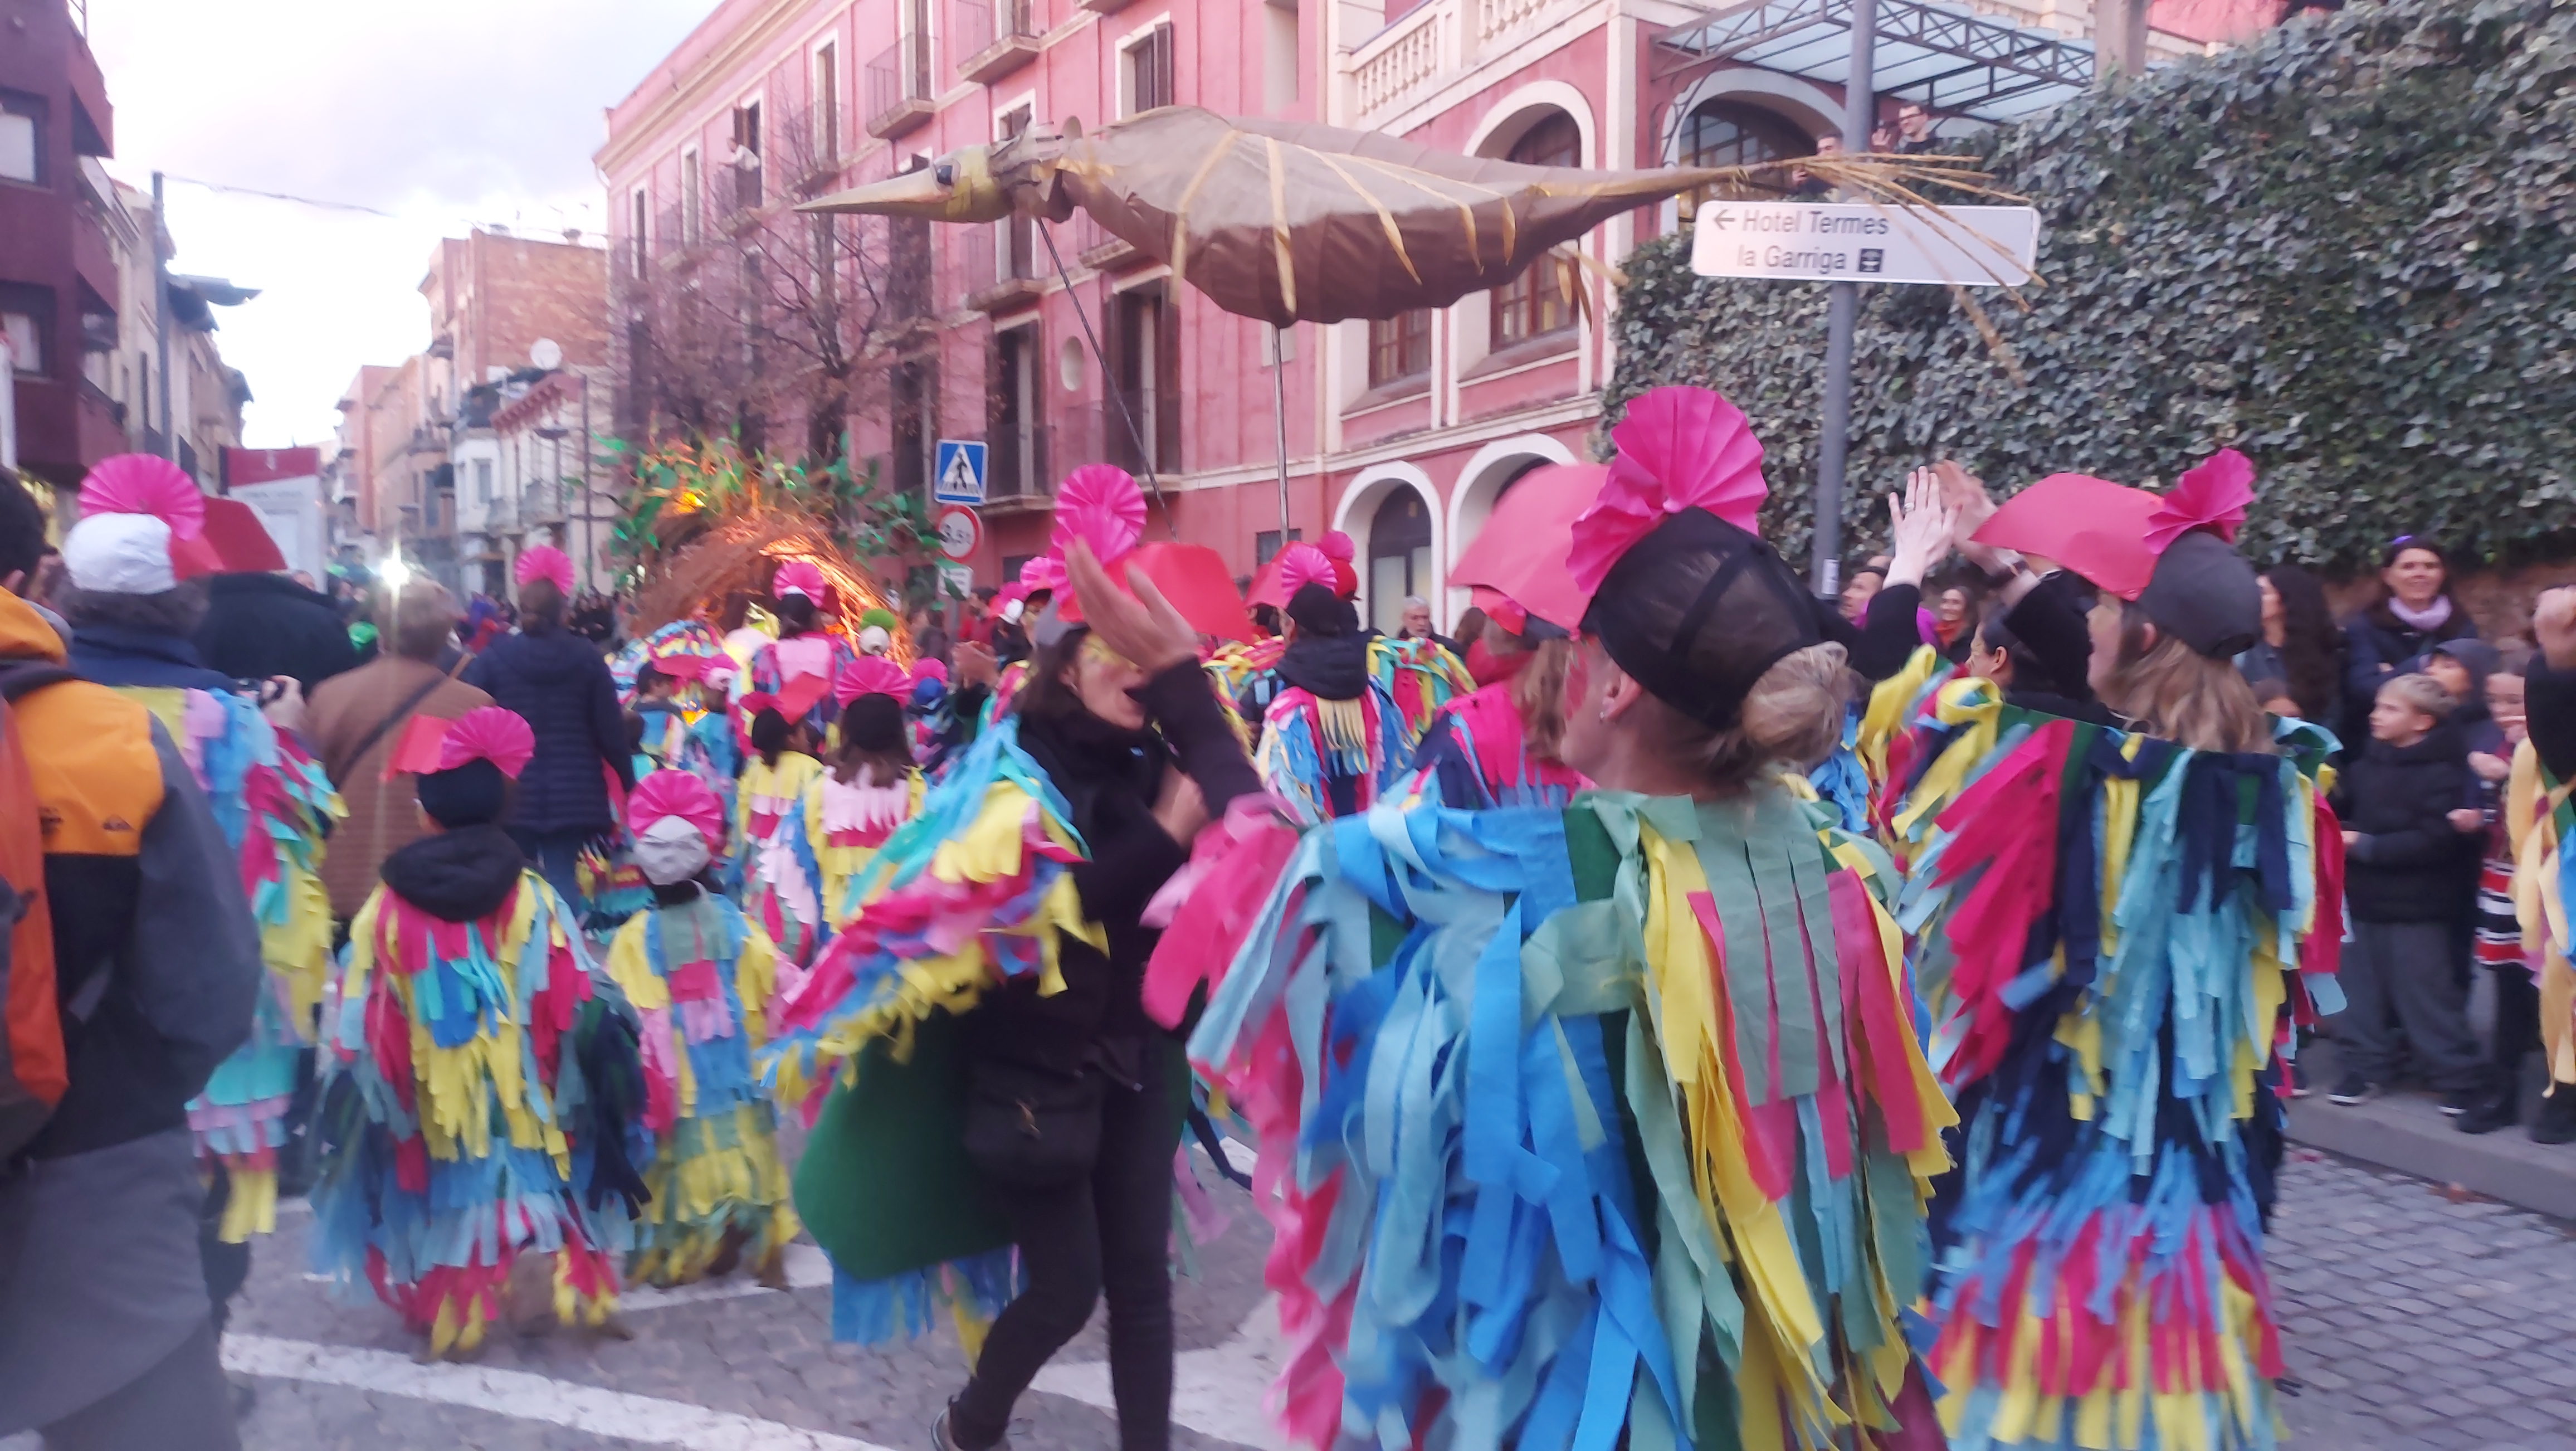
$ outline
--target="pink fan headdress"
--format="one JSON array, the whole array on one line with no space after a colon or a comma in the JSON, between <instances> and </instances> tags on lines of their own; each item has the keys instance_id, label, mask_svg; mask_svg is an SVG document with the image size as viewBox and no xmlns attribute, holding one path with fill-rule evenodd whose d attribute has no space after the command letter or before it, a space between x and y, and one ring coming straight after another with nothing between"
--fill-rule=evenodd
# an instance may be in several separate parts
<instances>
[{"instance_id":1,"label":"pink fan headdress","mask_svg":"<svg viewBox=\"0 0 2576 1451\"><path fill-rule=\"evenodd\" d=\"M562 550L549 546L535 546L520 553L515 572L516 582L523 587L535 579L547 580L562 594L568 597L573 593L574 572L571 560Z\"/></svg>"},{"instance_id":2,"label":"pink fan headdress","mask_svg":"<svg viewBox=\"0 0 2576 1451\"><path fill-rule=\"evenodd\" d=\"M475 760L488 760L510 779L517 780L533 755L536 746L531 727L522 717L500 706L483 706L467 712L448 725L439 747L436 770L455 770Z\"/></svg>"},{"instance_id":3,"label":"pink fan headdress","mask_svg":"<svg viewBox=\"0 0 2576 1451\"><path fill-rule=\"evenodd\" d=\"M706 783L689 771L664 769L652 772L639 783L628 801L628 820L631 830L640 835L657 821L677 817L699 830L712 850L721 851L725 842L724 808L720 799Z\"/></svg>"},{"instance_id":4,"label":"pink fan headdress","mask_svg":"<svg viewBox=\"0 0 2576 1451\"><path fill-rule=\"evenodd\" d=\"M1142 534L1147 509L1137 481L1123 469L1097 463L1072 470L1058 490L1050 554L1060 567L1075 539L1085 542L1104 566L1132 552Z\"/></svg>"},{"instance_id":5,"label":"pink fan headdress","mask_svg":"<svg viewBox=\"0 0 2576 1451\"><path fill-rule=\"evenodd\" d=\"M840 669L834 684L834 697L842 707L864 695L881 694L900 698L908 687L910 678L903 668L884 658L870 655Z\"/></svg>"},{"instance_id":6,"label":"pink fan headdress","mask_svg":"<svg viewBox=\"0 0 2576 1451\"><path fill-rule=\"evenodd\" d=\"M1319 547L1301 542L1291 546L1281 554L1278 578L1279 590L1283 597L1293 597L1300 588L1309 583L1320 584L1329 589L1338 589L1338 583L1334 570L1334 561Z\"/></svg>"},{"instance_id":7,"label":"pink fan headdress","mask_svg":"<svg viewBox=\"0 0 2576 1451\"><path fill-rule=\"evenodd\" d=\"M772 584L772 595L782 598L791 595L801 595L819 605L824 602L829 587L819 567L809 560L792 559L781 563L775 573Z\"/></svg>"},{"instance_id":8,"label":"pink fan headdress","mask_svg":"<svg viewBox=\"0 0 2576 1451\"><path fill-rule=\"evenodd\" d=\"M1318 547L1327 558L1346 563L1353 561L1356 556L1356 544L1345 531L1333 530L1325 534Z\"/></svg>"},{"instance_id":9,"label":"pink fan headdress","mask_svg":"<svg viewBox=\"0 0 2576 1451\"><path fill-rule=\"evenodd\" d=\"M1638 395L1611 434L1617 452L1595 503L1574 522L1567 566L1578 587L1593 591L1619 557L1669 515L1698 508L1749 532L1757 532L1758 511L1769 490L1761 471L1763 452L1742 412L1717 393L1698 387L1668 386Z\"/></svg>"},{"instance_id":10,"label":"pink fan headdress","mask_svg":"<svg viewBox=\"0 0 2576 1451\"><path fill-rule=\"evenodd\" d=\"M164 521L175 538L193 541L203 532L207 500L195 482L175 463L154 455L124 454L104 459L84 476L79 493L83 519L110 514L147 515Z\"/></svg>"},{"instance_id":11,"label":"pink fan headdress","mask_svg":"<svg viewBox=\"0 0 2576 1451\"><path fill-rule=\"evenodd\" d=\"M1034 556L1023 563L1018 575L1016 585L1020 597L1037 592L1058 592L1066 584L1066 571L1062 559L1053 554Z\"/></svg>"},{"instance_id":12,"label":"pink fan headdress","mask_svg":"<svg viewBox=\"0 0 2576 1451\"><path fill-rule=\"evenodd\" d=\"M2151 515L2143 542L2151 554L2160 555L2184 534L2203 528L2231 546L2254 497L2252 461L2234 449L2223 449L2202 464L2182 474Z\"/></svg>"},{"instance_id":13,"label":"pink fan headdress","mask_svg":"<svg viewBox=\"0 0 2576 1451\"><path fill-rule=\"evenodd\" d=\"M935 681L944 687L949 682L950 676L947 666L935 658L926 657L917 661L910 677L910 683L916 687L924 681Z\"/></svg>"}]
</instances>

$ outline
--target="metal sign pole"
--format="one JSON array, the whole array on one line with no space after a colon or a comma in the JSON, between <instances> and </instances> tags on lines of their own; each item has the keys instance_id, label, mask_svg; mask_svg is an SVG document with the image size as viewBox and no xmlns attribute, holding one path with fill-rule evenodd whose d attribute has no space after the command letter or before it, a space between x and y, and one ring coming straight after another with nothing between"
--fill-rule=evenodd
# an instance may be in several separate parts
<instances>
[{"instance_id":1,"label":"metal sign pole","mask_svg":"<svg viewBox=\"0 0 2576 1451\"><path fill-rule=\"evenodd\" d=\"M1858 284L1850 280L1830 283L1822 426L1818 452L1818 478L1814 503L1814 588L1819 595L1832 597L1839 594L1840 512L1844 488L1850 411L1851 361L1858 306ZM1874 75L1876 0L1850 0L1851 58L1846 94L1843 139L1846 153L1857 155L1869 151L1876 110Z\"/></svg>"},{"instance_id":2,"label":"metal sign pole","mask_svg":"<svg viewBox=\"0 0 2576 1451\"><path fill-rule=\"evenodd\" d=\"M1288 457L1287 433L1284 410L1285 332L1274 323L1270 332L1273 348L1272 369L1274 377L1274 412L1276 435L1278 501L1280 513L1280 550L1284 552L1290 539Z\"/></svg>"}]
</instances>

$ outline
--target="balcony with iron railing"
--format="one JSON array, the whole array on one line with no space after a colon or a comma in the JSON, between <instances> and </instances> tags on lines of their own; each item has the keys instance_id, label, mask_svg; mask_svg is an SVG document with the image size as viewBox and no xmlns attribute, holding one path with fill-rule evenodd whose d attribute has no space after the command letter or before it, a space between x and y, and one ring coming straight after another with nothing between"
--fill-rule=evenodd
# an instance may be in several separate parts
<instances>
[{"instance_id":1,"label":"balcony with iron railing","mask_svg":"<svg viewBox=\"0 0 2576 1451\"><path fill-rule=\"evenodd\" d=\"M957 64L960 77L969 83L988 84L1032 61L1041 50L1040 31L1035 15L1036 0L953 0L958 50L966 57Z\"/></svg>"},{"instance_id":2,"label":"balcony with iron railing","mask_svg":"<svg viewBox=\"0 0 2576 1451\"><path fill-rule=\"evenodd\" d=\"M963 284L963 304L973 310L994 314L1032 301L1040 295L1047 270L1041 256L1034 218L1016 215L995 223L963 230L954 236Z\"/></svg>"},{"instance_id":3,"label":"balcony with iron railing","mask_svg":"<svg viewBox=\"0 0 2576 1451\"><path fill-rule=\"evenodd\" d=\"M935 111L928 35L917 32L903 36L867 64L862 74L865 124L870 135L890 140L928 123Z\"/></svg>"}]
</instances>

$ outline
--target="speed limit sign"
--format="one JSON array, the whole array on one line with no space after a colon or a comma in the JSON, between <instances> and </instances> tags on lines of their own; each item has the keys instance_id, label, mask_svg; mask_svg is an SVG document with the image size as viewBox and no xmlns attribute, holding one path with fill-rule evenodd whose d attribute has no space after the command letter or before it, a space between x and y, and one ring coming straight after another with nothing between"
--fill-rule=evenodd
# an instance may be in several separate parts
<instances>
[{"instance_id":1,"label":"speed limit sign","mask_svg":"<svg viewBox=\"0 0 2576 1451\"><path fill-rule=\"evenodd\" d=\"M940 553L950 560L963 562L972 556L981 542L981 525L976 510L962 505L947 505L937 512L934 523Z\"/></svg>"}]
</instances>

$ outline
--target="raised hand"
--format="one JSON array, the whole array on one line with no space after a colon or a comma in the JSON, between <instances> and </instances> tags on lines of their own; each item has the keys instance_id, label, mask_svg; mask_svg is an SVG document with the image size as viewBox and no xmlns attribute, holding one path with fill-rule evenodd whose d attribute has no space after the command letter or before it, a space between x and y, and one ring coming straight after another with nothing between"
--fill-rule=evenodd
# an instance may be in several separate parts
<instances>
[{"instance_id":1,"label":"raised hand","mask_svg":"<svg viewBox=\"0 0 2576 1451\"><path fill-rule=\"evenodd\" d=\"M1909 474L1905 496L1888 495L1893 532L1892 559L1886 582L1890 586L1905 584L1920 585L1927 574L1950 552L1957 516L1942 496L1940 482L1934 470L1920 469Z\"/></svg>"}]
</instances>

